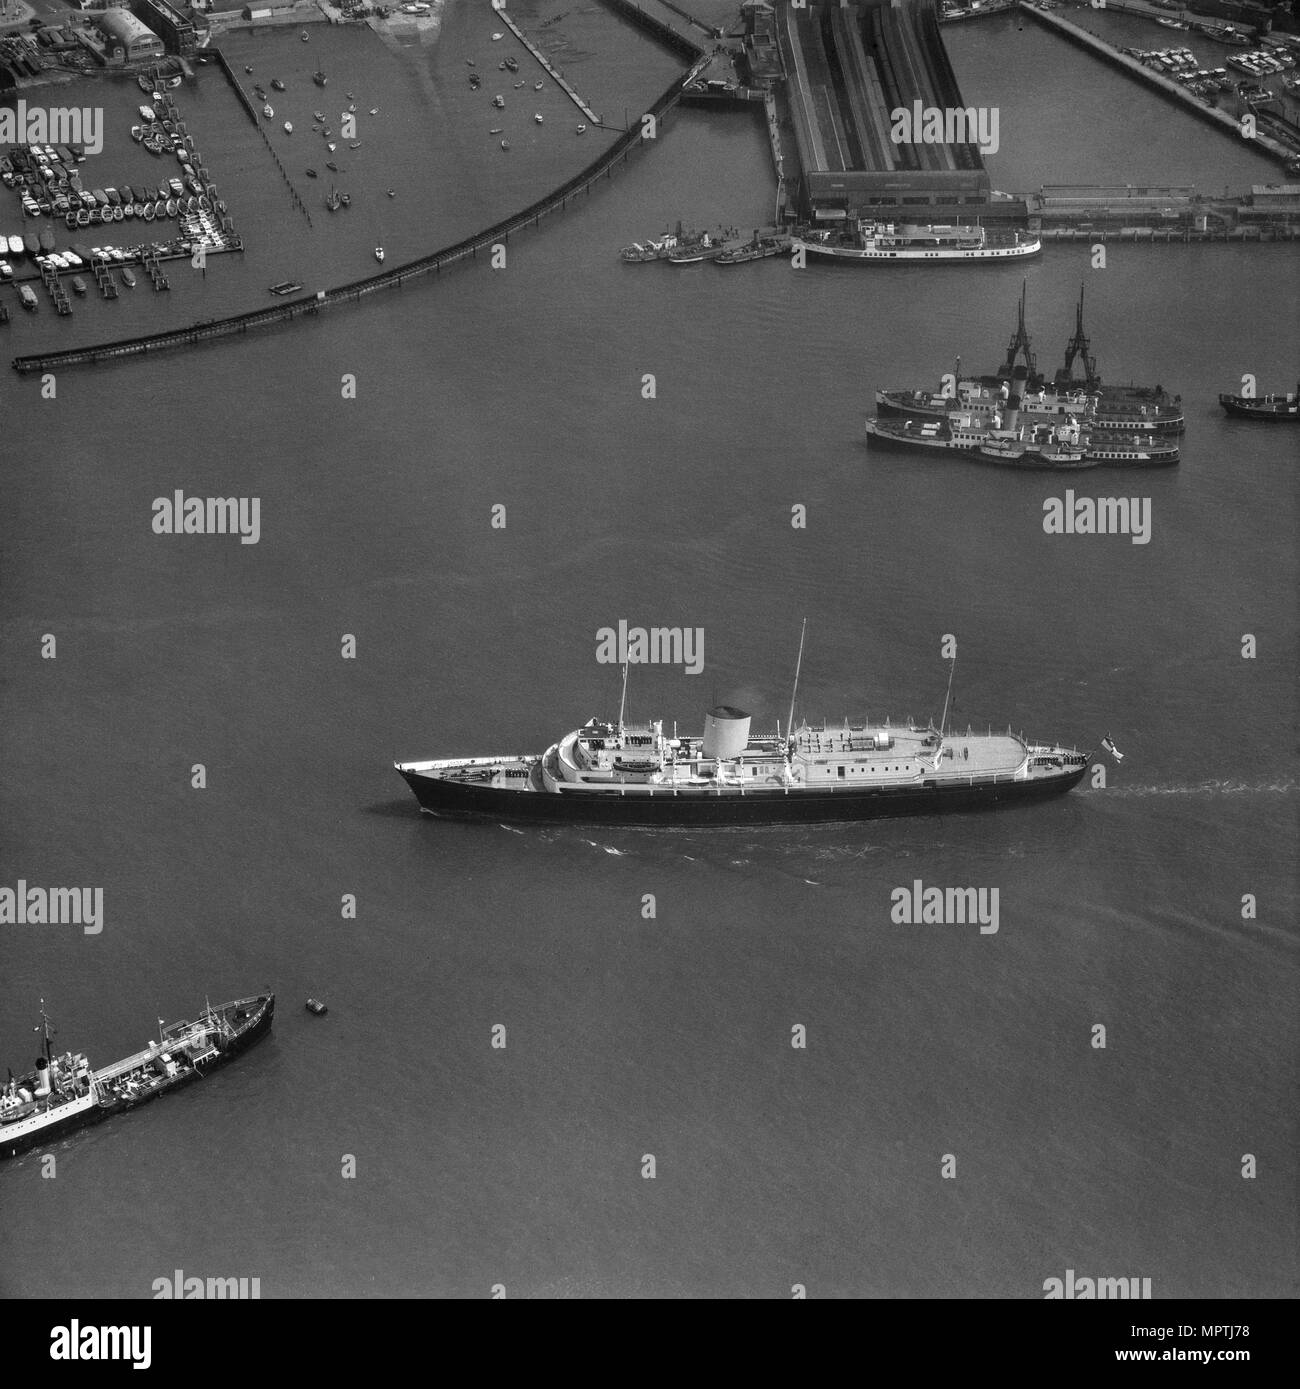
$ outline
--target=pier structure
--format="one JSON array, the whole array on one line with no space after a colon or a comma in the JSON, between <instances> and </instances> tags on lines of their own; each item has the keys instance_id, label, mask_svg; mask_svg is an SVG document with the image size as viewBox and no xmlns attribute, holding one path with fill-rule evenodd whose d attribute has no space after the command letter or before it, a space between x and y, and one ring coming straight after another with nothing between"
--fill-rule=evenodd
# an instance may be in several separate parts
<instances>
[{"instance_id":1,"label":"pier structure","mask_svg":"<svg viewBox=\"0 0 1300 1389\"><path fill-rule=\"evenodd\" d=\"M816 224L866 217L945 221L995 220L1023 222L1027 213L1022 201L993 197L981 154L974 140L975 111L965 108L940 34L934 0L812 0L798 7L789 0L763 0L745 6L751 69L756 80L772 80L766 33L769 22L774 29L784 78L782 97L790 116L799 166L793 212ZM910 119L920 111L960 114L964 134L949 141L922 138L920 130L900 139L896 117L901 110Z\"/></svg>"},{"instance_id":2,"label":"pier structure","mask_svg":"<svg viewBox=\"0 0 1300 1389\"><path fill-rule=\"evenodd\" d=\"M593 125L601 125L601 119L536 45L526 36L506 10L503 3L494 0L493 9L500 19L567 96Z\"/></svg>"},{"instance_id":3,"label":"pier structure","mask_svg":"<svg viewBox=\"0 0 1300 1389\"><path fill-rule=\"evenodd\" d=\"M1218 128L1238 142L1243 139L1239 118L1206 103L1172 79L1149 68L1084 28L1052 10L1045 10L1021 0L1020 11L1141 82L1155 91ZM1296 151L1269 134L1257 133L1251 142L1259 150L1285 164L1296 156Z\"/></svg>"}]
</instances>

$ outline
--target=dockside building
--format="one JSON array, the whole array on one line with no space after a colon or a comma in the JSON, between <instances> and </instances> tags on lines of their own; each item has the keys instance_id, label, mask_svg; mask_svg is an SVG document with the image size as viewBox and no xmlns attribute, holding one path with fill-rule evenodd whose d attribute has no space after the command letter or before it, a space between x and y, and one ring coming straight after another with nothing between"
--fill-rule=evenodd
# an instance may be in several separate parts
<instances>
[{"instance_id":1,"label":"dockside building","mask_svg":"<svg viewBox=\"0 0 1300 1389\"><path fill-rule=\"evenodd\" d=\"M771 11L785 80L785 96L800 168L793 201L801 218L827 224L860 217L897 221L1024 221L1028 212L1022 200L995 199L974 132L974 111L965 107L939 31L935 0L861 0L797 5L790 0L767 1L751 10L750 28L761 13ZM897 137L897 112L967 113L956 122L970 121L970 138L949 142Z\"/></svg>"}]
</instances>

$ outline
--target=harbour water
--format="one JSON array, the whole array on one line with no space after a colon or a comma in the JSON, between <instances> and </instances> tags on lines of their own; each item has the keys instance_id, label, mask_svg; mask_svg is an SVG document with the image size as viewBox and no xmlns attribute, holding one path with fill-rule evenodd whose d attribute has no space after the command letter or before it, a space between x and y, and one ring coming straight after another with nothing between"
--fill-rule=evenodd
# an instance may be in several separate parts
<instances>
[{"instance_id":1,"label":"harbour water","mask_svg":"<svg viewBox=\"0 0 1300 1389\"><path fill-rule=\"evenodd\" d=\"M476 265L287 331L124 365L6 383L6 505L0 513L3 778L0 881L103 886L104 930L4 925L0 1057L26 1065L41 997L69 1046L100 1064L141 1047L153 1021L270 985L282 1000L272 1039L198 1087L57 1145L54 1181L35 1152L0 1169L0 1292L10 1296L145 1296L171 1272L260 1278L262 1296L385 1295L776 1296L1037 1296L1063 1269L1151 1278L1155 1296L1276 1296L1295 1292L1295 442L1222 417L1215 397L1252 371L1263 389L1290 389L1300 354L1292 247L1113 247L1098 271L1083 245L1052 247L1026 269L795 272L780 258L732 270L621 265L616 248L674 222L763 224L773 191L763 128L746 117L681 112L647 153L578 208L511 242L505 270ZM1063 800L1026 811L828 828L662 833L469 826L424 820L390 766L394 758L538 750L591 715L618 712L618 670L595 662L597 629L627 622L704 628L705 672L633 668L628 711L696 730L718 699L784 719L802 617L809 619L799 707L810 716L940 714L945 633L959 641L954 723L1006 725L1094 750L1109 731L1127 760ZM1024 279L1040 367L1059 364L1080 284L1103 377L1161 382L1188 406L1181 467L1063 479L865 450L871 392L999 362ZM1008 18L946 31L966 99L1004 103L994 184L1258 181L1249 160L1110 72ZM528 200L491 157L431 144L430 235L422 251ZM174 493L261 498L261 539L153 534L151 505ZM1000 930L891 922L891 892L916 882L999 889ZM1043 503L1076 492L1150 499L1152 538L1044 534ZM598 108L649 45L628 31L568 74ZM465 82L453 5L427 58L429 112L450 109ZM250 245L272 213L235 210ZM302 273L266 252L265 279ZM329 1000L326 1019L300 1010L309 993Z\"/></svg>"}]
</instances>

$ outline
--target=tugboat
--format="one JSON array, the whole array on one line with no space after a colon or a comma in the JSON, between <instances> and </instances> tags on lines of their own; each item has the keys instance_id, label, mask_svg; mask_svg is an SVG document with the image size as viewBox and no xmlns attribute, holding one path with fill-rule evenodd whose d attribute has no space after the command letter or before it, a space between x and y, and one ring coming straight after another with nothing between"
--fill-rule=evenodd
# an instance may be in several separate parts
<instances>
[{"instance_id":1,"label":"tugboat","mask_svg":"<svg viewBox=\"0 0 1300 1389\"><path fill-rule=\"evenodd\" d=\"M1295 423L1300 417L1300 382L1295 392L1282 395L1271 394L1260 397L1251 397L1223 393L1219 394L1219 402L1227 414L1234 417L1273 423Z\"/></svg>"},{"instance_id":2,"label":"tugboat","mask_svg":"<svg viewBox=\"0 0 1300 1389\"><path fill-rule=\"evenodd\" d=\"M42 1001L41 1019L42 1051L31 1073L10 1080L0 1091L0 1158L7 1158L144 1103L200 1077L237 1056L270 1031L276 998L271 992L205 1008L196 1020L159 1025L159 1038L135 1054L99 1070L92 1070L84 1053L55 1055L50 1044L53 1032Z\"/></svg>"},{"instance_id":3,"label":"tugboat","mask_svg":"<svg viewBox=\"0 0 1300 1389\"><path fill-rule=\"evenodd\" d=\"M717 705L705 716L703 736L666 736L662 721L632 725L624 721L627 664L618 722L593 719L538 754L438 759L394 764L426 814L512 822L561 822L639 826L742 825L855 820L1007 805L1051 797L1075 787L1087 772L1088 755L1072 748L1031 742L1015 734L960 734L946 728L947 700L941 725L869 720L793 727L794 695L786 732L753 734L750 714L733 706ZM628 651L648 633L620 628L620 638Z\"/></svg>"},{"instance_id":4,"label":"tugboat","mask_svg":"<svg viewBox=\"0 0 1300 1389\"><path fill-rule=\"evenodd\" d=\"M313 75L313 82L319 87L323 88L328 84L328 79L325 73L318 69Z\"/></svg>"},{"instance_id":5,"label":"tugboat","mask_svg":"<svg viewBox=\"0 0 1300 1389\"><path fill-rule=\"evenodd\" d=\"M1021 260L1041 254L1041 237L1016 231L1007 236L990 235L983 226L947 225L914 225L883 223L862 219L852 231L839 234L828 232L806 232L793 238L793 248L814 256L859 263L951 263L956 262Z\"/></svg>"},{"instance_id":6,"label":"tugboat","mask_svg":"<svg viewBox=\"0 0 1300 1389\"><path fill-rule=\"evenodd\" d=\"M374 249L374 254L376 261L382 264L385 259L385 251L382 245L377 245Z\"/></svg>"},{"instance_id":7,"label":"tugboat","mask_svg":"<svg viewBox=\"0 0 1300 1389\"><path fill-rule=\"evenodd\" d=\"M666 258L669 263L675 265L693 264L709 260L716 260L726 249L726 243L722 240L713 238L706 232L698 239L683 243L668 252Z\"/></svg>"}]
</instances>

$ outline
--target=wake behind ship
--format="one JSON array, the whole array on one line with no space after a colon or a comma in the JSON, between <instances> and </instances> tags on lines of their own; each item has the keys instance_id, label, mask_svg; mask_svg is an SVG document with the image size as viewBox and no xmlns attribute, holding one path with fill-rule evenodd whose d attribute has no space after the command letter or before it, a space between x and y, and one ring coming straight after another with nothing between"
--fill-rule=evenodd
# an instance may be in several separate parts
<instances>
[{"instance_id":1,"label":"wake behind ship","mask_svg":"<svg viewBox=\"0 0 1300 1389\"><path fill-rule=\"evenodd\" d=\"M137 1106L204 1075L246 1050L269 1031L274 1013L275 994L270 993L206 1007L195 1021L179 1021L160 1027L159 1039L139 1052L99 1070L93 1070L84 1054L52 1052L49 1020L42 1011L43 1052L30 1075L10 1079L0 1091L0 1158L7 1158Z\"/></svg>"},{"instance_id":2,"label":"wake behind ship","mask_svg":"<svg viewBox=\"0 0 1300 1389\"><path fill-rule=\"evenodd\" d=\"M538 754L439 759L394 764L426 814L459 818L645 826L753 825L816 821L847 821L1008 805L1058 795L1077 785L1087 769L1087 755L1069 747L1033 743L1014 733L946 733L932 726L856 723L801 725L791 735L751 733L751 715L730 706L717 706L706 717L702 736L665 736L662 721L636 725L592 720Z\"/></svg>"}]
</instances>

